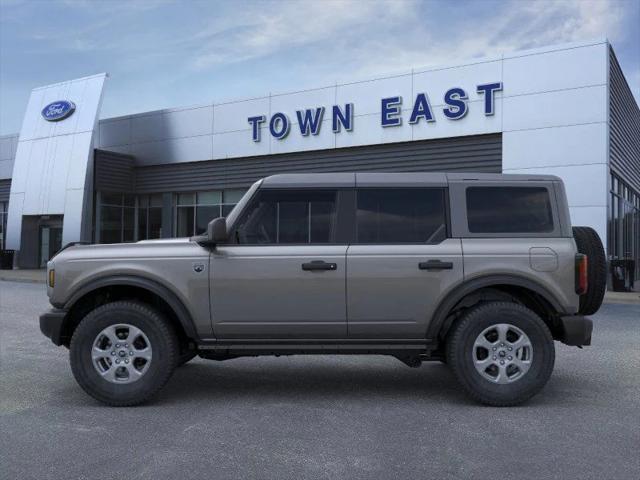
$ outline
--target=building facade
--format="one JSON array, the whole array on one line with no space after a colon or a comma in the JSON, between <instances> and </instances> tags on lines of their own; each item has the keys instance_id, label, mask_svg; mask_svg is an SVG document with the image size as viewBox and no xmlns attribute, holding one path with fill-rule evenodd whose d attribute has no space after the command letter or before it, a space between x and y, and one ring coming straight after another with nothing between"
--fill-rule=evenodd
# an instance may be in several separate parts
<instances>
[{"instance_id":1,"label":"building facade","mask_svg":"<svg viewBox=\"0 0 640 480\"><path fill-rule=\"evenodd\" d=\"M542 48L367 80L256 98L150 112L98 120L105 74L89 77L33 90L20 134L0 137L0 206L2 247L17 250L15 265L20 268L39 267L64 243L78 240L106 243L191 235L202 231L210 219L228 212L252 182L267 175L289 172L394 171L453 171L555 174L565 181L573 224L594 226L606 245L614 274L626 270L640 277L640 112L609 43L605 40ZM64 118L47 119L47 114Z\"/></svg>"}]
</instances>

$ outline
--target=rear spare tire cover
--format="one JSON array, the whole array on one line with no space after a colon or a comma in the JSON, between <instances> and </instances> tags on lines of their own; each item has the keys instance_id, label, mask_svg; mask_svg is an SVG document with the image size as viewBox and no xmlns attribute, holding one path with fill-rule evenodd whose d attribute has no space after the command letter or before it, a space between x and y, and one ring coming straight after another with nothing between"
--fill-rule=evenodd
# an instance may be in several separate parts
<instances>
[{"instance_id":1,"label":"rear spare tire cover","mask_svg":"<svg viewBox=\"0 0 640 480\"><path fill-rule=\"evenodd\" d=\"M601 306L606 288L606 259L604 249L599 236L595 230L590 227L579 226L573 228L573 234L578 251L587 256L587 266L588 285L587 292L580 296L579 313L583 315L591 315L597 312Z\"/></svg>"}]
</instances>

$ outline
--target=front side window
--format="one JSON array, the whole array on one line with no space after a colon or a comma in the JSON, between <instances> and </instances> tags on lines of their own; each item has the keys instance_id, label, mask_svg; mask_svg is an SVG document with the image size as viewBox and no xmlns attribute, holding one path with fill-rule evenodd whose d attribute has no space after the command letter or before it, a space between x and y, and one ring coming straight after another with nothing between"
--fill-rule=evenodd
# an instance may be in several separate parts
<instances>
[{"instance_id":1,"label":"front side window","mask_svg":"<svg viewBox=\"0 0 640 480\"><path fill-rule=\"evenodd\" d=\"M387 243L438 243L446 238L445 190L441 188L383 188L379 189L362 189L357 192L357 242L366 244Z\"/></svg>"},{"instance_id":2,"label":"front side window","mask_svg":"<svg viewBox=\"0 0 640 480\"><path fill-rule=\"evenodd\" d=\"M335 242L336 220L336 200L337 192L333 190L262 190L245 210L234 230L235 241L240 244L323 244Z\"/></svg>"},{"instance_id":3,"label":"front side window","mask_svg":"<svg viewBox=\"0 0 640 480\"><path fill-rule=\"evenodd\" d=\"M466 189L466 197L469 233L548 233L554 230L553 218L551 204L547 188L541 187L504 187L470 187Z\"/></svg>"}]
</instances>

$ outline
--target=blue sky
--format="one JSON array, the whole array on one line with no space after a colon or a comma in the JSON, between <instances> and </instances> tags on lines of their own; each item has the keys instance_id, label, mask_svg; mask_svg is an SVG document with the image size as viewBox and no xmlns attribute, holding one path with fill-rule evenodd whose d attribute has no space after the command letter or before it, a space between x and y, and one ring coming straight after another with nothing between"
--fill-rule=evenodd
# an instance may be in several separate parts
<instances>
[{"instance_id":1,"label":"blue sky","mask_svg":"<svg viewBox=\"0 0 640 480\"><path fill-rule=\"evenodd\" d=\"M558 43L609 37L636 98L640 100L640 0L485 1L405 1L401 0L311 1L118 1L68 1L0 0L0 134L18 132L31 88L105 71L110 74L100 117L104 118L167 107L208 103L326 85L412 69Z\"/></svg>"}]
</instances>

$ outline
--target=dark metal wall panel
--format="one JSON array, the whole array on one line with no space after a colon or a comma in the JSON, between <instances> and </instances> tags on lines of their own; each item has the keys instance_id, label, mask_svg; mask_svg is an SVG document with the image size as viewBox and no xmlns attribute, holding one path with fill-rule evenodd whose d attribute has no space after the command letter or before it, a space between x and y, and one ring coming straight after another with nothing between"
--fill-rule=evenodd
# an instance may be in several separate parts
<instances>
[{"instance_id":1,"label":"dark metal wall panel","mask_svg":"<svg viewBox=\"0 0 640 480\"><path fill-rule=\"evenodd\" d=\"M135 181L134 160L132 156L101 150L95 150L95 166L94 171L95 191L108 191L126 193L130 193L134 192Z\"/></svg>"},{"instance_id":2,"label":"dark metal wall panel","mask_svg":"<svg viewBox=\"0 0 640 480\"><path fill-rule=\"evenodd\" d=\"M620 175L636 192L640 192L640 111L613 51L610 47L610 54L609 128L610 136L609 149L610 165L613 171Z\"/></svg>"},{"instance_id":3,"label":"dark metal wall panel","mask_svg":"<svg viewBox=\"0 0 640 480\"><path fill-rule=\"evenodd\" d=\"M9 200L11 183L11 179L2 179L4 180L0 180L0 200L1 202L5 202Z\"/></svg>"},{"instance_id":4,"label":"dark metal wall panel","mask_svg":"<svg viewBox=\"0 0 640 480\"><path fill-rule=\"evenodd\" d=\"M241 158L140 167L136 167L136 192L142 193L247 187L260 178L279 173L362 171L390 172L439 171L451 172L458 171L502 173L502 134L496 134L471 136L337 149Z\"/></svg>"}]
</instances>

